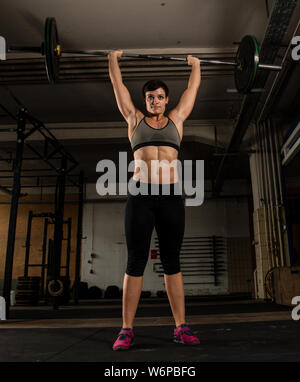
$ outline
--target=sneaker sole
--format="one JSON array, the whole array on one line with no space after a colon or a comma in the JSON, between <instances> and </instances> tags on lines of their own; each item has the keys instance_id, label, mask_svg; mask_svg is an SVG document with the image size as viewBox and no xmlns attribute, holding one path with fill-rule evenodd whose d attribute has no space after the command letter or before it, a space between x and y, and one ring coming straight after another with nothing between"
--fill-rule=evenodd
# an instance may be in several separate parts
<instances>
[{"instance_id":1,"label":"sneaker sole","mask_svg":"<svg viewBox=\"0 0 300 382\"><path fill-rule=\"evenodd\" d=\"M195 346L200 345L200 341L199 343L185 343L182 341L176 338L174 338L173 341L174 342L178 344L180 344L188 346Z\"/></svg>"},{"instance_id":2,"label":"sneaker sole","mask_svg":"<svg viewBox=\"0 0 300 382\"><path fill-rule=\"evenodd\" d=\"M133 343L132 343L128 346L130 347L120 347L112 348L113 351L125 351L130 349L133 345Z\"/></svg>"}]
</instances>

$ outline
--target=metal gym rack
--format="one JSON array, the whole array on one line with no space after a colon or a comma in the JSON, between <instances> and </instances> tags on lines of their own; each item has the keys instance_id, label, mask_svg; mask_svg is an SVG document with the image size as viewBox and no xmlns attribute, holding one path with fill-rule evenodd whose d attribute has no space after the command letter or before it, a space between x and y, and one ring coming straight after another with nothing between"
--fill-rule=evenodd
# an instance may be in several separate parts
<instances>
[{"instance_id":1,"label":"metal gym rack","mask_svg":"<svg viewBox=\"0 0 300 382\"><path fill-rule=\"evenodd\" d=\"M39 180L40 177L56 178L56 184L47 184L47 187L55 187L54 211L53 215L55 218L52 248L53 252L51 281L47 276L47 283L59 281L60 277L62 243L63 237L64 212L65 194L66 187L74 187L78 188L78 206L77 229L75 270L74 291L74 303L78 304L78 291L80 279L80 261L82 230L83 199L84 187L84 174L82 170L78 175L71 172L78 167L78 163L70 154L66 152L63 146L43 123L34 117L24 108L20 108L16 118L2 105L0 105L3 110L7 112L17 123L17 129L0 129L0 132L16 132L16 146L13 161L13 166L10 170L14 175L0 177L2 178L12 178L12 185L1 185L1 190L10 195L11 197L6 254L3 294L6 304L6 317L9 318L11 286L16 233L16 227L18 212L19 198L25 195L20 193L23 187L41 187ZM48 171L54 171L56 175L46 175L24 176L28 178L37 178L37 184L25 185L21 185L22 171L22 163L28 159L42 161L51 169ZM36 149L32 143L27 139L35 133L39 133L42 137L43 146L42 150ZM57 310L59 303L59 295L53 294L53 307ZM25 145L35 156L30 158L24 156L24 151ZM3 159L9 162L13 158ZM38 171L35 168L27 171ZM26 128L27 123L30 127Z\"/></svg>"}]
</instances>

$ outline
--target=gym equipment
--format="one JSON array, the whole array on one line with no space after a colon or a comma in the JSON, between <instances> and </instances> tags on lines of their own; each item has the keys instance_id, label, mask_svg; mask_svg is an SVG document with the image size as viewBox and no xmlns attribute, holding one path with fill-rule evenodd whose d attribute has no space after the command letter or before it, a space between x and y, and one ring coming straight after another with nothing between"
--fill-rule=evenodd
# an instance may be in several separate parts
<instances>
[{"instance_id":1,"label":"gym equipment","mask_svg":"<svg viewBox=\"0 0 300 382\"><path fill-rule=\"evenodd\" d=\"M35 264L29 263L31 244L31 234L32 222L33 218L46 218L44 222L48 222L48 218L49 218L54 221L54 214L52 213L33 213L33 211L29 211L28 217L27 230L26 241L25 246L26 250L25 254L24 275L24 277L28 277L29 267L41 267L41 276L40 281L41 279L40 290L40 297L44 297L44 277L45 269L47 266L45 263L45 256L46 250L45 241L45 237L43 238L42 257L42 263L40 264ZM45 234L45 227L44 229L44 236Z\"/></svg>"},{"instance_id":2,"label":"gym equipment","mask_svg":"<svg viewBox=\"0 0 300 382\"><path fill-rule=\"evenodd\" d=\"M112 299L116 298L120 298L121 294L119 287L114 285L112 285L107 287L104 294L104 298Z\"/></svg>"},{"instance_id":3,"label":"gym equipment","mask_svg":"<svg viewBox=\"0 0 300 382\"><path fill-rule=\"evenodd\" d=\"M101 299L102 297L102 290L96 286L93 286L88 289L88 298L91 299Z\"/></svg>"},{"instance_id":4,"label":"gym equipment","mask_svg":"<svg viewBox=\"0 0 300 382\"><path fill-rule=\"evenodd\" d=\"M56 280L52 279L48 284L48 291L51 296L58 296L62 295L62 294L64 290L64 286L62 281L58 279Z\"/></svg>"},{"instance_id":5,"label":"gym equipment","mask_svg":"<svg viewBox=\"0 0 300 382\"><path fill-rule=\"evenodd\" d=\"M13 171L13 182L11 188L11 201L8 225L8 230L5 265L3 289L3 296L5 300L6 310L6 317L9 319L12 284L13 264L15 248L16 231L19 200L21 196L22 162L26 160L41 160L52 168L58 176L58 181L50 186L56 186L55 199L55 222L59 214L59 226L53 232L60 230L59 235L54 236L57 242L63 240L62 234L63 230L63 190L70 185L62 183L62 177L66 178L73 186L79 187L79 198L78 203L79 207L76 258L75 281L76 290L79 281L80 261L80 249L82 237L82 216L83 194L84 176L81 170L78 184L73 182L71 177L79 175L69 174L78 166L78 162L67 152L61 144L44 124L29 113L26 109L22 107L18 110L16 120L17 127L11 131L16 131L16 147L13 166L9 171ZM28 138L34 133L41 133L44 148L37 149L28 143ZM59 270L61 253L59 246L56 245L58 256L51 279L48 281L59 279ZM33 158L24 155L24 150L25 146L31 150L34 154ZM61 165L57 166L57 159L61 159ZM41 185L32 184L30 187L40 187ZM53 300L61 300L61 297L53 297ZM38 171L33 165L32 170ZM55 163L51 163L52 159L56 161ZM68 293L65 287L64 293ZM43 246L43 256L45 254Z\"/></svg>"},{"instance_id":6,"label":"gym equipment","mask_svg":"<svg viewBox=\"0 0 300 382\"><path fill-rule=\"evenodd\" d=\"M28 277L29 267L41 267L41 274L40 281L41 279L40 290L40 298L44 297L44 292L45 270L49 266L49 271L51 268L51 264L53 263L53 259L51 259L52 252L49 249L49 257L48 255L49 264L46 264L46 256L48 229L49 224L55 224L55 215L52 213L33 213L33 211L29 211L28 218L27 229L27 233L25 246L26 250L25 254L24 277ZM31 236L32 222L33 218L45 218L44 225L44 230L42 250L42 260L41 264L34 263L29 263L31 244ZM63 224L67 224L67 237L62 239L67 241L66 261L66 265L60 265L60 269L65 269L65 278L69 281L70 265L71 239L71 227L72 221L70 217L69 219L63 222ZM49 286L48 289L49 292Z\"/></svg>"},{"instance_id":7,"label":"gym equipment","mask_svg":"<svg viewBox=\"0 0 300 382\"><path fill-rule=\"evenodd\" d=\"M16 301L16 305L29 306L33 306L38 304L39 296L40 280L42 279L39 277L30 277L26 276L24 277L19 277L17 282Z\"/></svg>"},{"instance_id":8,"label":"gym equipment","mask_svg":"<svg viewBox=\"0 0 300 382\"><path fill-rule=\"evenodd\" d=\"M242 40L239 46L236 57L236 61L238 64L238 66L234 73L235 78L235 82L237 90L242 93L250 91L252 89L256 76L259 65L259 60L258 45L256 40L253 36L247 35Z\"/></svg>"},{"instance_id":9,"label":"gym equipment","mask_svg":"<svg viewBox=\"0 0 300 382\"><path fill-rule=\"evenodd\" d=\"M144 298L150 298L151 296L151 291L142 291L141 294L141 296L139 297Z\"/></svg>"},{"instance_id":10,"label":"gym equipment","mask_svg":"<svg viewBox=\"0 0 300 382\"><path fill-rule=\"evenodd\" d=\"M253 86L258 70L262 69L279 71L283 68L281 66L271 65L259 63L258 43L255 37L247 34L240 42L235 62L230 62L218 60L211 60L199 58L201 63L216 65L227 65L234 66L234 77L237 90L241 93L249 93ZM107 56L109 51L91 50L82 50L62 49L59 40L56 21L54 17L47 17L45 22L44 41L40 47L20 46L10 45L8 51L23 51L35 53L39 53L45 56L45 61L48 80L51 85L59 81L59 66L60 58L64 53L71 54L78 54L98 56ZM150 55L130 53L123 52L122 57L129 58L134 58L152 60L167 60L187 62L187 58L182 57L178 57L155 55Z\"/></svg>"}]
</instances>

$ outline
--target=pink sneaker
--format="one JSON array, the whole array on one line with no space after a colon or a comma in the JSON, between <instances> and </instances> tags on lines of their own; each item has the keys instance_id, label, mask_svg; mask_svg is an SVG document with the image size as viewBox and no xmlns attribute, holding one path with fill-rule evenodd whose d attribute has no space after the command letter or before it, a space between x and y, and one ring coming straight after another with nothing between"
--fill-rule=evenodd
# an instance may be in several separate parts
<instances>
[{"instance_id":1,"label":"pink sneaker","mask_svg":"<svg viewBox=\"0 0 300 382\"><path fill-rule=\"evenodd\" d=\"M113 346L113 349L114 351L119 350L127 350L132 346L134 337L133 330L130 328L123 328L119 333L118 337Z\"/></svg>"},{"instance_id":2,"label":"pink sneaker","mask_svg":"<svg viewBox=\"0 0 300 382\"><path fill-rule=\"evenodd\" d=\"M195 345L200 344L200 341L194 334L186 324L181 324L181 325L175 328L174 331L174 342L179 343L186 345Z\"/></svg>"}]
</instances>

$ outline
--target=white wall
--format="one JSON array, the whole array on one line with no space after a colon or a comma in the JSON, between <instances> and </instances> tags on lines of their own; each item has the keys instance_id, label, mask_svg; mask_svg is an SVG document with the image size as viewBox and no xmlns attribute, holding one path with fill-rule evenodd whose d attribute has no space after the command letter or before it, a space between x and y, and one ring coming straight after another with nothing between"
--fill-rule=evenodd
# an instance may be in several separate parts
<instances>
[{"instance_id":1,"label":"white wall","mask_svg":"<svg viewBox=\"0 0 300 382\"><path fill-rule=\"evenodd\" d=\"M127 260L127 253L124 226L125 201L120 200L103 202L95 199L94 185L87 189L87 199L91 200L84 205L83 237L87 238L83 240L82 251L81 280L87 282L89 286L97 286L104 291L109 285L116 285L121 288ZM206 199L201 206L193 207L186 207L186 223L185 236L208 236L217 235L227 237L249 237L249 223L247 198L223 199ZM203 295L212 294L226 294L228 291L227 272L221 278L221 286L194 284L185 286L186 295L199 294ZM154 296L158 290L164 290L163 278L159 277L153 270L153 263L158 261L153 259L149 259L144 275L143 290L150 290ZM93 260L93 264L88 263L92 252L97 256ZM155 248L154 238L155 234L154 230L151 247ZM92 267L94 273L89 273Z\"/></svg>"}]
</instances>

